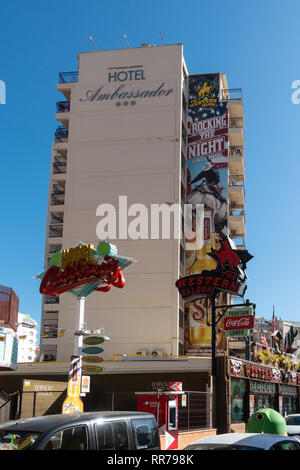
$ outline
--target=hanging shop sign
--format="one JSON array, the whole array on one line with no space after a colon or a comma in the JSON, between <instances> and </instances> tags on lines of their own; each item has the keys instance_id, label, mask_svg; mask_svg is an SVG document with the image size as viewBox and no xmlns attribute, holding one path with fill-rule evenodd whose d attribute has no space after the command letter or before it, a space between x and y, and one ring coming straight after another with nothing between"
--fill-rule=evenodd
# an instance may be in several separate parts
<instances>
[{"instance_id":1,"label":"hanging shop sign","mask_svg":"<svg viewBox=\"0 0 300 470\"><path fill-rule=\"evenodd\" d=\"M228 366L228 370L231 375L237 377L253 379L257 387L265 387L261 384L266 382L284 384L291 385L300 385L300 374L293 371L289 371L287 372L274 367L263 366L253 362L248 362L238 359L233 358L229 358Z\"/></svg>"},{"instance_id":2,"label":"hanging shop sign","mask_svg":"<svg viewBox=\"0 0 300 470\"><path fill-rule=\"evenodd\" d=\"M248 307L236 308L228 310L224 318L224 322L223 327L226 332L226 336L247 336L250 334L250 330L254 328L254 321L253 306Z\"/></svg>"},{"instance_id":3,"label":"hanging shop sign","mask_svg":"<svg viewBox=\"0 0 300 470\"><path fill-rule=\"evenodd\" d=\"M242 253L246 250L237 250L233 242L228 236L219 242L220 249L216 249L212 247L211 251L207 253L215 262L215 269L204 270L200 273L183 277L176 281L176 286L182 298L187 302L192 302L202 297L211 296L219 292L229 293L233 295L244 296L246 288L246 281L247 277L244 271L246 267L246 262L253 257L248 252Z\"/></svg>"},{"instance_id":4,"label":"hanging shop sign","mask_svg":"<svg viewBox=\"0 0 300 470\"><path fill-rule=\"evenodd\" d=\"M238 360L232 359L230 359L230 363L231 373L236 376L240 376L242 372L242 362Z\"/></svg>"},{"instance_id":5,"label":"hanging shop sign","mask_svg":"<svg viewBox=\"0 0 300 470\"><path fill-rule=\"evenodd\" d=\"M93 334L86 336L83 340L83 347L81 348L82 358L82 369L87 372L100 372L104 369L100 366L103 360L102 354L104 351L103 347L102 347L105 340L105 336L98 334Z\"/></svg>"},{"instance_id":6,"label":"hanging shop sign","mask_svg":"<svg viewBox=\"0 0 300 470\"><path fill-rule=\"evenodd\" d=\"M118 256L116 247L108 242L103 241L98 244L97 250L90 244L84 244L80 242L74 247L69 249L56 252L50 259L50 267L46 270L35 276L35 278L41 280L40 289L40 294L56 296L68 291L77 298L85 297L94 291L108 292L112 287L123 288L125 284L125 279L123 270L135 261L125 257Z\"/></svg>"}]
</instances>

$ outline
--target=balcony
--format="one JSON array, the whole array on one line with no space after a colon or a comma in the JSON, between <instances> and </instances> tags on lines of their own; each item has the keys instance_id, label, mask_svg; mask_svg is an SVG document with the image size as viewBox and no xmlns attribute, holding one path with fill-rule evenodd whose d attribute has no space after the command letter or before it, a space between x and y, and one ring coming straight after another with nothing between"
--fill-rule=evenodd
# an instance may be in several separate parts
<instances>
[{"instance_id":1,"label":"balcony","mask_svg":"<svg viewBox=\"0 0 300 470\"><path fill-rule=\"evenodd\" d=\"M63 72L59 73L59 82L60 84L65 83L71 83L78 82L79 71L74 71L72 72Z\"/></svg>"},{"instance_id":2,"label":"balcony","mask_svg":"<svg viewBox=\"0 0 300 470\"><path fill-rule=\"evenodd\" d=\"M60 121L63 127L68 128L69 124L70 102L68 101L60 101L56 103L56 120Z\"/></svg>"},{"instance_id":3,"label":"balcony","mask_svg":"<svg viewBox=\"0 0 300 470\"><path fill-rule=\"evenodd\" d=\"M229 140L230 146L235 147L244 147L244 120L242 116L243 115L236 116L232 116L232 114L230 111L229 124Z\"/></svg>"},{"instance_id":4,"label":"balcony","mask_svg":"<svg viewBox=\"0 0 300 470\"><path fill-rule=\"evenodd\" d=\"M63 113L70 112L70 102L68 101L60 101L56 103L56 112L59 113Z\"/></svg>"},{"instance_id":5,"label":"balcony","mask_svg":"<svg viewBox=\"0 0 300 470\"><path fill-rule=\"evenodd\" d=\"M65 192L59 191L53 191L50 195L50 205L56 206L60 206L64 205L65 199Z\"/></svg>"},{"instance_id":6,"label":"balcony","mask_svg":"<svg viewBox=\"0 0 300 470\"><path fill-rule=\"evenodd\" d=\"M53 174L65 174L67 170L67 165L66 161L60 161L54 160L53 165Z\"/></svg>"},{"instance_id":7,"label":"balcony","mask_svg":"<svg viewBox=\"0 0 300 470\"><path fill-rule=\"evenodd\" d=\"M229 214L228 220L229 228L229 236L234 239L237 238L244 238L245 236L245 220L244 211L240 211L239 215Z\"/></svg>"},{"instance_id":8,"label":"balcony","mask_svg":"<svg viewBox=\"0 0 300 470\"><path fill-rule=\"evenodd\" d=\"M59 252L57 251L61 251L62 247L62 245L60 244L53 244L49 245L48 254L50 255L54 255L52 254Z\"/></svg>"},{"instance_id":9,"label":"balcony","mask_svg":"<svg viewBox=\"0 0 300 470\"><path fill-rule=\"evenodd\" d=\"M57 330L58 332L57 324L56 326L50 325L45 325L43 326L42 326L41 338L57 338Z\"/></svg>"},{"instance_id":10,"label":"balcony","mask_svg":"<svg viewBox=\"0 0 300 470\"><path fill-rule=\"evenodd\" d=\"M55 134L55 142L59 144L68 142L68 128L67 130L64 126L60 126L56 129Z\"/></svg>"},{"instance_id":11,"label":"balcony","mask_svg":"<svg viewBox=\"0 0 300 470\"><path fill-rule=\"evenodd\" d=\"M241 175L244 174L245 170L244 159L244 148L241 146L230 146L229 151L229 157L228 161L229 165L229 170L231 174Z\"/></svg>"},{"instance_id":12,"label":"balcony","mask_svg":"<svg viewBox=\"0 0 300 470\"><path fill-rule=\"evenodd\" d=\"M222 89L220 92L220 101L228 101L229 103L229 113L230 117L241 116L243 116L243 103L242 90L241 88L237 88L235 89Z\"/></svg>"},{"instance_id":13,"label":"balcony","mask_svg":"<svg viewBox=\"0 0 300 470\"><path fill-rule=\"evenodd\" d=\"M59 82L57 86L57 90L63 93L66 99L70 101L71 93L71 89L77 84L78 80L78 71L74 71L76 72L65 72L59 73L59 78L58 80Z\"/></svg>"},{"instance_id":14,"label":"balcony","mask_svg":"<svg viewBox=\"0 0 300 470\"><path fill-rule=\"evenodd\" d=\"M230 204L239 207L239 206L243 209L245 204L245 200L244 179L244 175L235 175L230 174L229 177L229 183L228 190L229 200Z\"/></svg>"},{"instance_id":15,"label":"balcony","mask_svg":"<svg viewBox=\"0 0 300 470\"><path fill-rule=\"evenodd\" d=\"M243 117L230 117L229 120L229 128L244 128L244 121Z\"/></svg>"},{"instance_id":16,"label":"balcony","mask_svg":"<svg viewBox=\"0 0 300 470\"><path fill-rule=\"evenodd\" d=\"M234 89L221 89L220 91L220 95L219 97L220 101L242 101L243 97L242 96L242 89L240 88L236 88Z\"/></svg>"},{"instance_id":17,"label":"balcony","mask_svg":"<svg viewBox=\"0 0 300 470\"><path fill-rule=\"evenodd\" d=\"M55 297L54 296L44 295L44 304L58 304L59 302L59 296Z\"/></svg>"},{"instance_id":18,"label":"balcony","mask_svg":"<svg viewBox=\"0 0 300 470\"><path fill-rule=\"evenodd\" d=\"M63 224L61 223L54 223L56 224L51 223L50 225L49 223L49 235L47 235L51 238L61 238L63 235Z\"/></svg>"}]
</instances>

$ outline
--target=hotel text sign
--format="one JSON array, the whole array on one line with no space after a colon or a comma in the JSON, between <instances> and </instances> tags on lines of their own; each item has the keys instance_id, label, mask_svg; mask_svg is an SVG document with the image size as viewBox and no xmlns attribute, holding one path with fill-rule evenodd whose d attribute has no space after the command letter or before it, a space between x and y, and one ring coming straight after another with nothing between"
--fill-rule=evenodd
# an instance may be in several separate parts
<instances>
[{"instance_id":1,"label":"hotel text sign","mask_svg":"<svg viewBox=\"0 0 300 470\"><path fill-rule=\"evenodd\" d=\"M135 100L139 98L160 98L169 96L174 94L174 88L170 87L164 82L159 81L153 82L151 86L146 87L143 82L146 78L145 72L142 66L129 66L127 67L112 67L108 70L107 79L107 83L101 84L97 87L93 89L88 89L83 97L80 98L80 102L97 102L95 101L108 102L122 100L131 100L129 104L135 104ZM115 84L118 86L112 89L111 84Z\"/></svg>"},{"instance_id":2,"label":"hotel text sign","mask_svg":"<svg viewBox=\"0 0 300 470\"><path fill-rule=\"evenodd\" d=\"M140 69L119 70L109 71L108 74L108 82L120 82L136 80L144 80L146 79L144 75L144 70L139 68Z\"/></svg>"}]
</instances>

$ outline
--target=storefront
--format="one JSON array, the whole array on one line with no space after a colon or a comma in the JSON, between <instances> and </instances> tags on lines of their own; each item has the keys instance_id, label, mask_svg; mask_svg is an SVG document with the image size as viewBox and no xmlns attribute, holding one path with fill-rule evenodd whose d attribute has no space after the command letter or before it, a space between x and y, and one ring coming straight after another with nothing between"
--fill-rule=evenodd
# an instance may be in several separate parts
<instances>
[{"instance_id":1,"label":"storefront","mask_svg":"<svg viewBox=\"0 0 300 470\"><path fill-rule=\"evenodd\" d=\"M290 371L287 372L274 367L270 367L238 359L230 358L227 361L228 387L229 394L228 401L228 422L230 429L240 429L238 425L246 423L250 415L259 409L264 407L274 409L279 412L284 416L300 411L299 403L300 391L300 374Z\"/></svg>"}]
</instances>

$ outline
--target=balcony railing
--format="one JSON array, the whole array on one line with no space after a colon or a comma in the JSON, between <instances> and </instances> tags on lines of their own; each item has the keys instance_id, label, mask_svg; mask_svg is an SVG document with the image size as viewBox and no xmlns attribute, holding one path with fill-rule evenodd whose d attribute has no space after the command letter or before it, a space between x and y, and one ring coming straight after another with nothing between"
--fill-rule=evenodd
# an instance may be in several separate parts
<instances>
[{"instance_id":1,"label":"balcony railing","mask_svg":"<svg viewBox=\"0 0 300 470\"><path fill-rule=\"evenodd\" d=\"M234 89L222 89L219 96L221 101L234 100L242 100L242 90L241 88L238 88Z\"/></svg>"},{"instance_id":2,"label":"balcony railing","mask_svg":"<svg viewBox=\"0 0 300 470\"><path fill-rule=\"evenodd\" d=\"M244 121L242 117L234 117L229 119L229 127L232 128L243 128L244 126Z\"/></svg>"},{"instance_id":3,"label":"balcony railing","mask_svg":"<svg viewBox=\"0 0 300 470\"><path fill-rule=\"evenodd\" d=\"M63 142L63 141L68 139L68 131L64 126L60 126L56 129L55 134L55 141L58 142Z\"/></svg>"},{"instance_id":4,"label":"balcony railing","mask_svg":"<svg viewBox=\"0 0 300 470\"><path fill-rule=\"evenodd\" d=\"M67 163L65 162L60 162L54 161L53 164L53 173L56 174L65 174L67 170Z\"/></svg>"},{"instance_id":5,"label":"balcony railing","mask_svg":"<svg viewBox=\"0 0 300 470\"><path fill-rule=\"evenodd\" d=\"M52 255L53 254L61 250L62 249L62 245L58 245L58 244L56 245L50 245L48 253Z\"/></svg>"},{"instance_id":6,"label":"balcony railing","mask_svg":"<svg viewBox=\"0 0 300 470\"><path fill-rule=\"evenodd\" d=\"M42 328L41 337L46 338L57 338L57 326L51 326L43 325Z\"/></svg>"},{"instance_id":7,"label":"balcony railing","mask_svg":"<svg viewBox=\"0 0 300 470\"><path fill-rule=\"evenodd\" d=\"M229 186L244 186L244 175L229 175Z\"/></svg>"},{"instance_id":8,"label":"balcony railing","mask_svg":"<svg viewBox=\"0 0 300 470\"><path fill-rule=\"evenodd\" d=\"M59 297L49 296L50 295L45 295L44 298L44 303L49 304L55 304L59 303Z\"/></svg>"},{"instance_id":9,"label":"balcony railing","mask_svg":"<svg viewBox=\"0 0 300 470\"><path fill-rule=\"evenodd\" d=\"M50 198L51 205L64 205L65 194L64 192L60 192L56 191L51 193L51 200Z\"/></svg>"},{"instance_id":10,"label":"balcony railing","mask_svg":"<svg viewBox=\"0 0 300 470\"><path fill-rule=\"evenodd\" d=\"M241 210L234 208L230 208L229 211L229 215L233 215L240 216L245 215L245 210L241 209Z\"/></svg>"},{"instance_id":11,"label":"balcony railing","mask_svg":"<svg viewBox=\"0 0 300 470\"><path fill-rule=\"evenodd\" d=\"M234 146L230 146L229 151L229 156L234 157L243 157L244 155L244 151L243 147Z\"/></svg>"},{"instance_id":12,"label":"balcony railing","mask_svg":"<svg viewBox=\"0 0 300 470\"><path fill-rule=\"evenodd\" d=\"M53 238L54 237L62 237L63 235L63 225L62 223L58 223L54 224L52 222L49 226L49 237Z\"/></svg>"},{"instance_id":13,"label":"balcony railing","mask_svg":"<svg viewBox=\"0 0 300 470\"><path fill-rule=\"evenodd\" d=\"M59 73L59 83L68 83L77 82L78 80L78 71L74 71L76 72L63 72Z\"/></svg>"},{"instance_id":14,"label":"balcony railing","mask_svg":"<svg viewBox=\"0 0 300 470\"><path fill-rule=\"evenodd\" d=\"M52 213L51 216L50 224L63 224L64 218L64 217L63 213ZM62 192L64 191L60 191L58 192Z\"/></svg>"},{"instance_id":15,"label":"balcony railing","mask_svg":"<svg viewBox=\"0 0 300 470\"><path fill-rule=\"evenodd\" d=\"M70 112L70 102L68 101L61 101L56 103L56 108L57 112L61 113Z\"/></svg>"}]
</instances>

